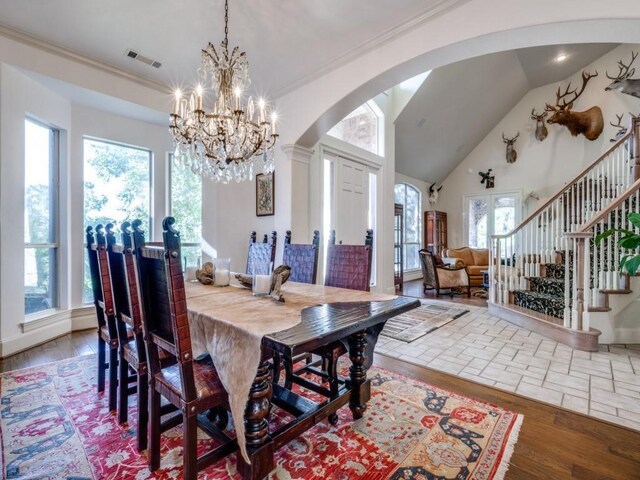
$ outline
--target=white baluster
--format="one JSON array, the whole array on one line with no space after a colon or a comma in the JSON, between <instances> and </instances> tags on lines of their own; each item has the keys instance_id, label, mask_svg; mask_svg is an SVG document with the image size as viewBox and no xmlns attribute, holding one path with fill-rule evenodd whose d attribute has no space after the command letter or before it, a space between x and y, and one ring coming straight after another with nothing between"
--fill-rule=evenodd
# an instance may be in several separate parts
<instances>
[{"instance_id":1,"label":"white baluster","mask_svg":"<svg viewBox=\"0 0 640 480\"><path fill-rule=\"evenodd\" d=\"M569 268L569 240L565 235L563 238L564 264L565 266L564 283L564 298L565 304L563 317L564 319L564 327L569 328L571 324L570 295Z\"/></svg>"}]
</instances>

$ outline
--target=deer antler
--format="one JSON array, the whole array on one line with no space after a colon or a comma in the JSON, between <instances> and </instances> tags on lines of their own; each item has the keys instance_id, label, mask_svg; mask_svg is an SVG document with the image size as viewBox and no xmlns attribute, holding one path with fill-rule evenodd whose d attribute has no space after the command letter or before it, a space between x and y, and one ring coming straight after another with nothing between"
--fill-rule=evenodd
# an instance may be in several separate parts
<instances>
[{"instance_id":1,"label":"deer antler","mask_svg":"<svg viewBox=\"0 0 640 480\"><path fill-rule=\"evenodd\" d=\"M510 144L514 142L519 136L519 130L516 135L514 137L510 138L506 138L504 134L503 132L502 135L502 136L504 143Z\"/></svg>"},{"instance_id":2,"label":"deer antler","mask_svg":"<svg viewBox=\"0 0 640 480\"><path fill-rule=\"evenodd\" d=\"M632 51L632 56L631 60L628 64L624 64L621 60L617 62L619 70L618 76L614 77L609 75L607 70L606 75L609 79L614 80L621 81L626 79L630 77L635 73L635 69L631 69L629 72L629 69L637 57L638 53Z\"/></svg>"},{"instance_id":3,"label":"deer antler","mask_svg":"<svg viewBox=\"0 0 640 480\"><path fill-rule=\"evenodd\" d=\"M579 91L577 89L570 90L571 82L566 86L565 92L561 94L561 88L559 85L556 95L556 105L552 106L546 103L545 111L560 111L568 109L570 110L573 104L581 95L584 91L589 80L594 77L599 76L597 71L593 74L583 71L582 74L582 85ZM574 95L570 101L566 101L565 98L570 95Z\"/></svg>"},{"instance_id":4,"label":"deer antler","mask_svg":"<svg viewBox=\"0 0 640 480\"><path fill-rule=\"evenodd\" d=\"M617 121L618 119L617 124L615 124L612 122L610 122L610 125L614 127L622 129L625 128L621 123L624 114L618 115L616 113Z\"/></svg>"}]
</instances>

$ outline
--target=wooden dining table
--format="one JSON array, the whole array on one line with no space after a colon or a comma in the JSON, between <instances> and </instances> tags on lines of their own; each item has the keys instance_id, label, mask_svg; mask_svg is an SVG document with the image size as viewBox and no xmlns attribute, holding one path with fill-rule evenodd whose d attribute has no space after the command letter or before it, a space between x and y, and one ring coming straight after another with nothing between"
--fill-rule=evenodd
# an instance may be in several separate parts
<instances>
[{"instance_id":1,"label":"wooden dining table","mask_svg":"<svg viewBox=\"0 0 640 480\"><path fill-rule=\"evenodd\" d=\"M238 470L244 479L258 480L265 477L275 468L274 455L275 451L319 422L335 414L338 409L348 404L354 419L363 417L370 394L370 381L367 377L367 370L372 363L373 351L379 334L388 319L418 307L421 303L417 299L314 285L289 282L282 286L285 303L278 303L267 297L254 297L250 291L237 284L221 288L192 283L185 286L194 355L210 354L221 381L228 393L233 419L243 418L242 422L235 421L237 438L244 438L245 442L239 442ZM342 351L349 356L348 376L333 380L337 388L311 387L325 398L320 402L278 384L278 378L273 378L274 358L292 359L296 355L341 343L345 346ZM277 427L269 424L272 404L293 416L293 420Z\"/></svg>"}]
</instances>

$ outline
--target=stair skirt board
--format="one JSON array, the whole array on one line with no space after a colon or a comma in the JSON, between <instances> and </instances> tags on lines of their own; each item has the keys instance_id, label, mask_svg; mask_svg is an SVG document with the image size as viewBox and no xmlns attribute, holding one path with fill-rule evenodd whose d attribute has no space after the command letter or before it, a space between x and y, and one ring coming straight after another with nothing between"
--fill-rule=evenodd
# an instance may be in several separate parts
<instances>
[{"instance_id":1,"label":"stair skirt board","mask_svg":"<svg viewBox=\"0 0 640 480\"><path fill-rule=\"evenodd\" d=\"M557 323L559 319L511 304L500 304L488 302L488 309L489 313L509 322L532 331L575 349L584 351L597 352L598 350L599 337L601 332L593 328L588 331L574 330Z\"/></svg>"}]
</instances>

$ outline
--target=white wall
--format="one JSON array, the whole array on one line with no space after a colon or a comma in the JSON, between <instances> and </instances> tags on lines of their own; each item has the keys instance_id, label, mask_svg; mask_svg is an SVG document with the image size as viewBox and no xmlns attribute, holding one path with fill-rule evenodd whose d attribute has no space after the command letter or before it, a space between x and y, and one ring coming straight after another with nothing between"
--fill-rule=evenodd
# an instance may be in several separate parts
<instances>
[{"instance_id":1,"label":"white wall","mask_svg":"<svg viewBox=\"0 0 640 480\"><path fill-rule=\"evenodd\" d=\"M24 320L24 195L25 176L24 171L25 119L28 115L60 130L60 154L62 158L68 158L68 136L71 126L71 105L67 100L57 95L31 80L16 69L5 65L0 65L0 242L0 250L2 257L0 264L0 347L4 348L4 344L21 335L20 323ZM70 302L70 295L65 282L61 282L60 306L67 309ZM60 225L60 241L63 246L68 240L68 218L63 218ZM65 172L60 170L60 193L66 192L70 186L63 176ZM64 262L70 255L69 249L60 247L60 261ZM68 278L69 269L61 269L61 279ZM53 334L61 334L56 329Z\"/></svg>"},{"instance_id":2,"label":"white wall","mask_svg":"<svg viewBox=\"0 0 640 480\"><path fill-rule=\"evenodd\" d=\"M11 66L0 64L0 71L0 202L0 250L2 257L0 264L0 354L5 355L70 331L72 327L70 315L58 316L58 320L36 329L23 331L24 312L24 198L24 120L28 116L60 130L59 205L59 311L68 312L82 307L84 225L83 220L83 137L87 136L145 148L152 151L152 218L154 239L161 239L161 220L166 214L166 152L173 148L166 128L74 104ZM126 219L113 219L118 222Z\"/></svg>"},{"instance_id":3,"label":"white wall","mask_svg":"<svg viewBox=\"0 0 640 480\"><path fill-rule=\"evenodd\" d=\"M598 77L592 78L574 107L574 111L583 111L595 105L600 106L603 112L605 127L600 137L593 141L586 140L583 136L573 137L566 128L558 125L547 125L549 136L542 142L535 140L535 121L530 119L530 113L533 106L540 112L546 102L555 103L557 84L548 85L530 91L455 169L443 182L444 187L440 194L438 209L448 212L448 245L453 248L463 246L467 243L464 232L463 195L468 194L498 193L502 191L520 190L523 203L530 191L536 192L540 198L537 202L532 199L522 205L523 217L540 205L611 146L610 140L618 130L608 124L616 121L616 114L625 113L625 124L630 122L628 112L640 113L640 99L614 92L605 92L604 89L610 82L605 75L607 68L611 74L617 72L616 62L621 59L628 61L631 50L637 51L640 45L621 45L586 67L587 71L600 73ZM507 164L505 158L505 146L502 140L502 131L508 136L514 135L518 130L521 134L515 145L518 157L514 164ZM480 182L479 171L487 171L491 167L495 176L495 188L487 190ZM570 78L574 86L581 85L580 71Z\"/></svg>"}]
</instances>

